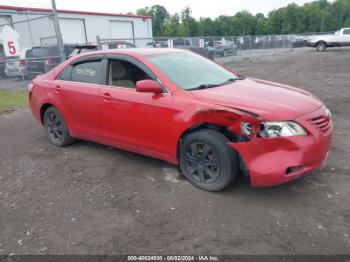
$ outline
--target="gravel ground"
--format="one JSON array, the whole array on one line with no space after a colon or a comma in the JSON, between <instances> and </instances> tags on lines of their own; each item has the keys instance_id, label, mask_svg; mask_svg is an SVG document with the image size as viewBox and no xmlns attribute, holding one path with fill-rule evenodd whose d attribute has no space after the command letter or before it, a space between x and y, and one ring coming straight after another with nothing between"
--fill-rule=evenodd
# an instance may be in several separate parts
<instances>
[{"instance_id":1,"label":"gravel ground","mask_svg":"<svg viewBox=\"0 0 350 262\"><path fill-rule=\"evenodd\" d=\"M42 128L33 118L28 109L20 109L13 112L0 115L0 254L184 254L350 254L350 140L348 131L350 127L349 115L350 109L350 50L346 49L317 53L309 49L299 49L277 56L267 57L257 62L235 66L236 70L246 75L285 83L304 88L319 96L332 111L335 124L334 141L328 163L324 168L294 182L273 188L254 189L250 188L248 179L240 178L228 189L220 193L211 193L199 190L188 183L174 166L158 160L88 142L79 141L67 148L58 148L49 143Z\"/></svg>"}]
</instances>

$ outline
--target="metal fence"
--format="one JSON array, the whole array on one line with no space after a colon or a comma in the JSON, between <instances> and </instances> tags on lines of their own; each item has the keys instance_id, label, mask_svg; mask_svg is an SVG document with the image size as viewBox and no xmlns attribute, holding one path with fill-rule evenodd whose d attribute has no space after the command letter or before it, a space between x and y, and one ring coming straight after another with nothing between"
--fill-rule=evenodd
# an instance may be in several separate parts
<instances>
[{"instance_id":1,"label":"metal fence","mask_svg":"<svg viewBox=\"0 0 350 262\"><path fill-rule=\"evenodd\" d=\"M5 50L6 46L12 43L0 39L0 89L7 88L16 88L26 86L27 82L26 80L38 74L45 73L66 58L61 56L58 46L58 37L54 25L54 18L53 14L36 12L18 11L4 11L2 10L0 14L0 33L6 27L13 29L19 33L19 37L16 41L19 48L16 51L14 56L7 56ZM67 49L67 52L71 51Z\"/></svg>"},{"instance_id":2,"label":"metal fence","mask_svg":"<svg viewBox=\"0 0 350 262\"><path fill-rule=\"evenodd\" d=\"M166 37L121 39L104 39L96 36L96 43L85 43L87 48L80 46L82 52L90 51L98 49L141 48L179 48L192 51L207 57L218 62L229 63L238 63L245 60L265 56L277 55L297 47L296 43L301 42L300 36L292 35L263 35L261 36L240 36L196 37ZM30 37L23 37L23 40L19 39L19 43L22 49L20 56L16 57L4 57L0 58L0 72L2 80L0 80L0 88L18 88L26 86L29 80L38 74L45 73L61 62L62 59L67 59L71 53L77 54L76 44L64 44L65 53L63 58L58 49L58 38L55 33L53 15L43 15L39 17L37 14L33 15L28 14L26 21L10 21L6 23L22 34L30 34ZM5 24L0 24L0 29Z\"/></svg>"},{"instance_id":3,"label":"metal fence","mask_svg":"<svg viewBox=\"0 0 350 262\"><path fill-rule=\"evenodd\" d=\"M208 37L157 37L153 38L119 39L102 39L97 36L96 40L98 49L123 48L137 47L158 48L179 48L193 51L214 60L226 63L233 63L238 62L244 59L262 56L267 56L283 52L297 46L295 44L297 39L297 35L272 35L264 36L242 36Z\"/></svg>"}]
</instances>

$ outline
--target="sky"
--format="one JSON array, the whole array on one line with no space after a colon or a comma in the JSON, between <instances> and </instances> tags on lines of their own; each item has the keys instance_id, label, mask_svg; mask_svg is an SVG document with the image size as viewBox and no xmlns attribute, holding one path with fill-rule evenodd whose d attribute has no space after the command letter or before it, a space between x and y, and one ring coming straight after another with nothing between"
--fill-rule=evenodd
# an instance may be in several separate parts
<instances>
[{"instance_id":1,"label":"sky","mask_svg":"<svg viewBox=\"0 0 350 262\"><path fill-rule=\"evenodd\" d=\"M299 5L303 5L304 3L311 2L310 0L127 0L129 1L121 0L56 0L56 5L58 9L62 9L88 11L118 13L136 12L137 9L147 6L151 6L157 4L165 6L170 14L181 11L184 7L189 6L192 10L194 18L205 17L209 17L214 18L220 15L233 15L238 12L243 10L247 10L253 14L260 13L268 14L268 12L274 9L285 6L293 2ZM32 7L47 8L51 6L51 0L0 0L0 5L4 5L27 6Z\"/></svg>"}]
</instances>

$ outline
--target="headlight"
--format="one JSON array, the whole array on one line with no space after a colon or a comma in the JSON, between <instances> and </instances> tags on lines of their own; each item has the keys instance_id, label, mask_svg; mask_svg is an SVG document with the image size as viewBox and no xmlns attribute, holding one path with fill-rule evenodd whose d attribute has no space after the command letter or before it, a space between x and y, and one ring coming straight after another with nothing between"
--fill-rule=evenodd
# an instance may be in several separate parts
<instances>
[{"instance_id":1,"label":"headlight","mask_svg":"<svg viewBox=\"0 0 350 262\"><path fill-rule=\"evenodd\" d=\"M260 136L263 137L280 137L299 136L305 136L308 134L307 133L303 127L302 127L298 124L294 122L289 121L287 122L265 122L261 124L260 131Z\"/></svg>"}]
</instances>

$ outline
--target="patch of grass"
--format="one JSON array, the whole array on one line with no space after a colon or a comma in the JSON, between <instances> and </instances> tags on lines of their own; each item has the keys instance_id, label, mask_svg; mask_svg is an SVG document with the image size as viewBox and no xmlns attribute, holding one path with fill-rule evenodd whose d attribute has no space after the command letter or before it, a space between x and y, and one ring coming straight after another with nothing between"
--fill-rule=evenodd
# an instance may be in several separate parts
<instances>
[{"instance_id":1,"label":"patch of grass","mask_svg":"<svg viewBox=\"0 0 350 262\"><path fill-rule=\"evenodd\" d=\"M12 110L19 107L24 107L28 105L28 94L27 90L15 90L17 91L9 90L0 90L0 113L1 113Z\"/></svg>"}]
</instances>

